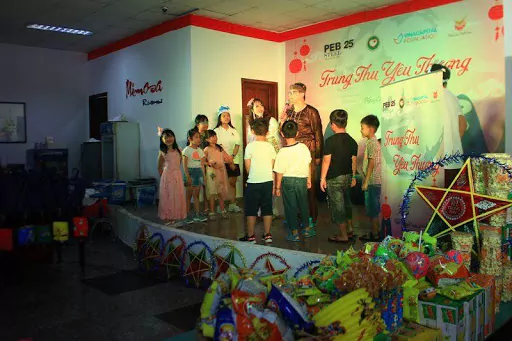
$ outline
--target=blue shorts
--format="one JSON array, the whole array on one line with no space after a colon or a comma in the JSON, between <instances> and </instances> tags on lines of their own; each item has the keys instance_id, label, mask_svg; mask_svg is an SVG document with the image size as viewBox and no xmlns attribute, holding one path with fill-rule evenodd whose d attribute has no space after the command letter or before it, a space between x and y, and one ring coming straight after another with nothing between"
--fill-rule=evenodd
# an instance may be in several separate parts
<instances>
[{"instance_id":1,"label":"blue shorts","mask_svg":"<svg viewBox=\"0 0 512 341\"><path fill-rule=\"evenodd\" d=\"M365 207L367 216L371 218L376 218L379 216L381 209L380 199L381 195L381 185L368 185L368 189L364 192L365 198Z\"/></svg>"},{"instance_id":2,"label":"blue shorts","mask_svg":"<svg viewBox=\"0 0 512 341\"><path fill-rule=\"evenodd\" d=\"M190 186L195 187L203 186L204 184L204 180L203 173L201 168L188 168L189 176L190 174L190 179L191 181Z\"/></svg>"}]
</instances>

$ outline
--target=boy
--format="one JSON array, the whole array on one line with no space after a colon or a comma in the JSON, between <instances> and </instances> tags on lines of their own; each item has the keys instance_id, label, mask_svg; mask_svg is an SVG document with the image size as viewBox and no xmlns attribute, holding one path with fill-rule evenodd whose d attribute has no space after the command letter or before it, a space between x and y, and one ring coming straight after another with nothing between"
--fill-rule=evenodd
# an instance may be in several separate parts
<instances>
[{"instance_id":1,"label":"boy","mask_svg":"<svg viewBox=\"0 0 512 341\"><path fill-rule=\"evenodd\" d=\"M339 235L335 235L328 238L329 242L340 243L346 243L353 237L352 216L352 210L350 196L350 188L356 186L356 181L355 177L356 171L358 145L354 139L346 132L346 128L348 119L348 114L345 110L339 109L333 111L330 115L330 124L334 134L326 140L324 148L324 154L321 171L321 176L320 187L322 191L327 190L332 222L338 225L340 230Z\"/></svg>"},{"instance_id":2,"label":"boy","mask_svg":"<svg viewBox=\"0 0 512 341\"><path fill-rule=\"evenodd\" d=\"M298 225L297 213L300 213L302 226L305 227L304 234L305 239L312 236L311 229L309 222L308 197L308 191L311 187L311 179L310 164L312 159L311 154L308 148L305 144L296 142L296 138L298 131L298 126L296 122L292 121L287 121L282 125L281 134L286 142L286 146L282 147L277 155L274 167L274 171L276 174L276 196L280 197L282 194L286 219L289 229L289 234L286 239L293 242L299 242Z\"/></svg>"},{"instance_id":3,"label":"boy","mask_svg":"<svg viewBox=\"0 0 512 341\"><path fill-rule=\"evenodd\" d=\"M360 239L364 241L380 241L380 230L379 217L381 205L380 206L381 186L381 148L380 144L375 136L380 124L378 118L374 115L368 115L361 120L361 133L363 137L368 139L365 147L363 165L364 178L362 188L365 193L365 202L366 214L370 217L372 224L372 231L369 236L362 236Z\"/></svg>"},{"instance_id":4,"label":"boy","mask_svg":"<svg viewBox=\"0 0 512 341\"><path fill-rule=\"evenodd\" d=\"M266 141L266 136L268 132L268 124L266 120L262 119L256 119L251 126L251 131L255 136L255 140L246 146L244 158L244 163L248 176L246 191L244 196L245 200L245 214L247 218L247 231L246 235L238 240L254 243L256 242L254 231L258 210L261 210L261 214L264 224L264 233L263 238L266 243L272 243L272 236L270 232L273 217L272 202L272 198L275 193L273 168L276 155L274 147L270 143Z\"/></svg>"}]
</instances>

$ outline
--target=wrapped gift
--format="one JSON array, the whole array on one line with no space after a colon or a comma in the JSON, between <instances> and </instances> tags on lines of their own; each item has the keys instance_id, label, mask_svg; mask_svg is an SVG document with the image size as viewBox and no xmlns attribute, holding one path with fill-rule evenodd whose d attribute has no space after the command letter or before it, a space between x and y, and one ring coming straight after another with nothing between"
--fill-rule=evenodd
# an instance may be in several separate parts
<instances>
[{"instance_id":1,"label":"wrapped gift","mask_svg":"<svg viewBox=\"0 0 512 341\"><path fill-rule=\"evenodd\" d=\"M490 275L478 274L472 274L472 276L466 281L479 285L484 291L483 299L484 303L484 337L486 338L494 332L495 326L495 318L496 304L500 305L495 299L496 285L496 281L495 276Z\"/></svg>"},{"instance_id":2,"label":"wrapped gift","mask_svg":"<svg viewBox=\"0 0 512 341\"><path fill-rule=\"evenodd\" d=\"M49 225L36 225L35 227L34 225L35 235L35 239L37 244L48 244L52 242L53 240L51 228Z\"/></svg>"},{"instance_id":3,"label":"wrapped gift","mask_svg":"<svg viewBox=\"0 0 512 341\"><path fill-rule=\"evenodd\" d=\"M495 304L495 309L496 313L500 312L500 302L502 301L503 283L503 277L501 276L497 276L495 277L496 283L495 298L496 306Z\"/></svg>"},{"instance_id":4,"label":"wrapped gift","mask_svg":"<svg viewBox=\"0 0 512 341\"><path fill-rule=\"evenodd\" d=\"M89 228L88 223L88 219L85 217L74 217L73 220L73 232L74 237L87 237L88 235Z\"/></svg>"},{"instance_id":5,"label":"wrapped gift","mask_svg":"<svg viewBox=\"0 0 512 341\"><path fill-rule=\"evenodd\" d=\"M483 274L498 276L502 274L503 269L502 268L501 232L501 228L490 227L488 228L481 229L482 237L482 245L480 261L480 272Z\"/></svg>"},{"instance_id":6,"label":"wrapped gift","mask_svg":"<svg viewBox=\"0 0 512 341\"><path fill-rule=\"evenodd\" d=\"M505 199L507 199L508 195L512 192L512 182L507 173L502 167L494 163L487 163L486 168L487 168L486 173L488 180L487 194L494 197ZM489 218L490 225L498 227L504 227L506 224L507 211L503 210L493 215ZM512 159L510 155L505 153L498 153L494 154L485 154L485 155L496 159L501 163L510 168L512 168Z\"/></svg>"},{"instance_id":7,"label":"wrapped gift","mask_svg":"<svg viewBox=\"0 0 512 341\"><path fill-rule=\"evenodd\" d=\"M11 229L0 229L0 251L12 251L13 249L13 230Z\"/></svg>"},{"instance_id":8,"label":"wrapped gift","mask_svg":"<svg viewBox=\"0 0 512 341\"><path fill-rule=\"evenodd\" d=\"M53 238L55 241L62 242L67 241L69 238L69 226L68 222L53 222Z\"/></svg>"},{"instance_id":9,"label":"wrapped gift","mask_svg":"<svg viewBox=\"0 0 512 341\"><path fill-rule=\"evenodd\" d=\"M474 341L483 340L484 324L484 318L485 314L483 301L485 291L481 290L474 295L461 300L451 300L438 294L432 301L419 301L420 324L425 325L431 328L438 328L443 332L444 340L455 341Z\"/></svg>"},{"instance_id":10,"label":"wrapped gift","mask_svg":"<svg viewBox=\"0 0 512 341\"><path fill-rule=\"evenodd\" d=\"M474 238L472 234L468 233L460 232L452 232L451 235L453 249L454 249L460 252L462 257L463 263L469 270L471 263L471 254L473 247L474 242Z\"/></svg>"},{"instance_id":11,"label":"wrapped gift","mask_svg":"<svg viewBox=\"0 0 512 341\"><path fill-rule=\"evenodd\" d=\"M512 301L512 266L508 265L510 266L505 267L503 273L503 287L502 298L502 302L507 302Z\"/></svg>"},{"instance_id":12,"label":"wrapped gift","mask_svg":"<svg viewBox=\"0 0 512 341\"><path fill-rule=\"evenodd\" d=\"M34 244L35 242L35 233L34 226L24 226L20 228L19 228L17 232L18 240L18 245L22 246L27 245Z\"/></svg>"}]
</instances>

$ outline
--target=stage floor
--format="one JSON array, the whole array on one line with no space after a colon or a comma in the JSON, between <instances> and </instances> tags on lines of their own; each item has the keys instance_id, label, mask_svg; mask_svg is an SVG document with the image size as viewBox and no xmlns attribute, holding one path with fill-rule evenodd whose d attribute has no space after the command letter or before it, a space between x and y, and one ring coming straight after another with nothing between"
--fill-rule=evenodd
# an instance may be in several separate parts
<instances>
[{"instance_id":1,"label":"stage floor","mask_svg":"<svg viewBox=\"0 0 512 341\"><path fill-rule=\"evenodd\" d=\"M358 251L363 244L357 237L369 232L371 228L369 219L364 216L364 206L354 206L353 214L354 218L353 221L355 236L349 243L343 244L339 244L328 242L328 237L339 232L338 228L330 222L330 213L326 203L319 203L319 215L316 230L318 234L314 237L306 239L302 238L300 242L290 242L286 240L287 231L283 224L284 218L280 217L274 220L271 231L273 238L273 242L270 246L284 249L323 254L336 254L336 250L345 250L352 246ZM197 223L176 227L179 229L221 238L228 240L235 240L244 235L245 221L243 214L234 214L230 213L228 219L224 220L217 216L217 221L210 221L203 223ZM130 204L122 206L123 208L140 218L157 223L162 224L162 222L157 216L157 206L137 208ZM265 245L261 240L263 232L263 222L258 222L256 226L256 235L258 244Z\"/></svg>"}]
</instances>

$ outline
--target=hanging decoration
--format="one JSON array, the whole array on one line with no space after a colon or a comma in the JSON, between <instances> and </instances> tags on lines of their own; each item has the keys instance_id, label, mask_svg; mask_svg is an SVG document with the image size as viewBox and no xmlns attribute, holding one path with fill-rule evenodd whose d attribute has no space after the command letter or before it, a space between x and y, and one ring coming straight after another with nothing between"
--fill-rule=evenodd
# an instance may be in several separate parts
<instances>
[{"instance_id":1,"label":"hanging decoration","mask_svg":"<svg viewBox=\"0 0 512 341\"><path fill-rule=\"evenodd\" d=\"M226 273L230 266L234 266L237 268L246 268L246 260L244 255L231 243L225 243L217 247L214 251L213 251L217 267L217 270L213 279L217 279L220 274ZM227 249L227 252L223 251Z\"/></svg>"},{"instance_id":2,"label":"hanging decoration","mask_svg":"<svg viewBox=\"0 0 512 341\"><path fill-rule=\"evenodd\" d=\"M214 255L209 246L204 241L195 241L187 246L184 251L180 264L180 272L187 285L190 285L190 279L192 279L196 287L199 288L201 284L201 279L206 272L210 273L208 278L211 280L214 273L215 264ZM200 249L196 252L191 251L194 249Z\"/></svg>"},{"instance_id":3,"label":"hanging decoration","mask_svg":"<svg viewBox=\"0 0 512 341\"><path fill-rule=\"evenodd\" d=\"M405 191L399 212L400 212L401 227L402 231L408 231L406 222L410 207L411 198L415 191L416 185L425 179L431 174L436 171L441 167L445 167L447 165L464 161L469 158L475 159L481 162L486 162L494 164L501 168L505 172L507 173L509 178L512 179L512 169L495 158L488 157L484 155L472 155L456 153L451 155L447 155L441 159L432 163L431 165L423 170L416 172L407 190Z\"/></svg>"},{"instance_id":4,"label":"hanging decoration","mask_svg":"<svg viewBox=\"0 0 512 341\"><path fill-rule=\"evenodd\" d=\"M163 254L161 260L161 265L166 269L167 279L170 279L174 274L179 273L180 264L186 244L185 240L179 235L175 235L168 239L163 248Z\"/></svg>"},{"instance_id":5,"label":"hanging decoration","mask_svg":"<svg viewBox=\"0 0 512 341\"><path fill-rule=\"evenodd\" d=\"M314 272L314 269L317 268L317 265L320 264L320 260L314 260L306 262L297 269L293 276L293 277L298 278L303 272L307 270L307 273L311 273Z\"/></svg>"},{"instance_id":6,"label":"hanging decoration","mask_svg":"<svg viewBox=\"0 0 512 341\"><path fill-rule=\"evenodd\" d=\"M291 268L288 264L284 258L277 254L272 252L268 252L257 257L250 267L252 269L262 261L264 262L263 268L267 271L269 275L280 275L284 274ZM272 261L272 260L276 260L281 265L276 267Z\"/></svg>"},{"instance_id":7,"label":"hanging decoration","mask_svg":"<svg viewBox=\"0 0 512 341\"><path fill-rule=\"evenodd\" d=\"M496 41L500 39L500 38L504 36L504 27L503 23L504 11L504 7L502 1L503 0L495 0L493 6L489 9L488 14L489 19L496 22L495 33L494 40Z\"/></svg>"},{"instance_id":8,"label":"hanging decoration","mask_svg":"<svg viewBox=\"0 0 512 341\"><path fill-rule=\"evenodd\" d=\"M160 264L162 255L163 254L164 238L161 233L154 233L146 242L141 248L138 254L138 262L141 269L145 271L153 271L157 270Z\"/></svg>"},{"instance_id":9,"label":"hanging decoration","mask_svg":"<svg viewBox=\"0 0 512 341\"><path fill-rule=\"evenodd\" d=\"M301 47L299 51L300 55L303 57L303 61L304 71L307 71L306 58L309 54L311 50L310 46L307 43L306 39L303 40L303 44Z\"/></svg>"}]
</instances>

